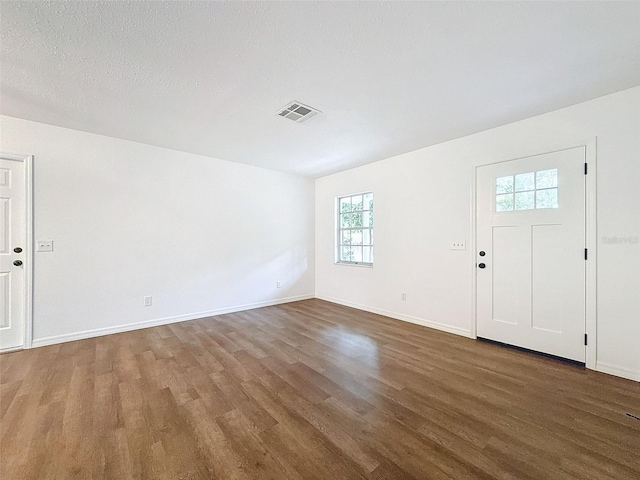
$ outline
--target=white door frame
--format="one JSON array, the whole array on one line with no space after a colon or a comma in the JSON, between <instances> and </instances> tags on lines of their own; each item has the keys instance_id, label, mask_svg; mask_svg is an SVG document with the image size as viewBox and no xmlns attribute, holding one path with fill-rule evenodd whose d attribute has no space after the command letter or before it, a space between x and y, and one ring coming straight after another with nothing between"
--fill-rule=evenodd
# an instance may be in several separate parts
<instances>
[{"instance_id":1,"label":"white door frame","mask_svg":"<svg viewBox=\"0 0 640 480\"><path fill-rule=\"evenodd\" d=\"M586 261L585 296L586 303L585 308L586 315L585 326L588 341L585 352L585 364L587 368L596 370L597 351L597 248L596 182L597 144L597 138L594 137L586 141L534 153L521 157L476 164L473 169L471 206L472 214L472 243L471 248L472 260L471 265L473 282L472 297L472 318L470 328L471 338L477 338L477 270L476 266L477 236L477 207L476 203L477 189L477 171L480 167L561 151L579 147L585 147L585 161L588 165L588 174L586 175L585 204L586 227L585 236L586 247L588 251L588 260Z\"/></svg>"},{"instance_id":2,"label":"white door frame","mask_svg":"<svg viewBox=\"0 0 640 480\"><path fill-rule=\"evenodd\" d=\"M34 159L33 155L25 155L0 153L1 158L13 161L23 162L25 167L25 234L24 255L25 261L24 276L25 274L24 283L25 293L24 297L25 335L23 348L28 349L32 347L33 333L33 283L34 261L33 248L34 244L33 237L33 163ZM8 349L2 352L13 350Z\"/></svg>"}]
</instances>

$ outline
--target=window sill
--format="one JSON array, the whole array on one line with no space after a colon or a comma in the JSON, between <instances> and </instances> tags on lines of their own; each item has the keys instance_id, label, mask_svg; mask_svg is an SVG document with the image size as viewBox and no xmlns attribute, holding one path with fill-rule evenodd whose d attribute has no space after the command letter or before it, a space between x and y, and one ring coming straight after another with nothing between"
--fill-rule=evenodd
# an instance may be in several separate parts
<instances>
[{"instance_id":1,"label":"window sill","mask_svg":"<svg viewBox=\"0 0 640 480\"><path fill-rule=\"evenodd\" d=\"M334 265L343 266L360 267L369 268L373 268L374 264L359 263L339 262L334 262Z\"/></svg>"}]
</instances>

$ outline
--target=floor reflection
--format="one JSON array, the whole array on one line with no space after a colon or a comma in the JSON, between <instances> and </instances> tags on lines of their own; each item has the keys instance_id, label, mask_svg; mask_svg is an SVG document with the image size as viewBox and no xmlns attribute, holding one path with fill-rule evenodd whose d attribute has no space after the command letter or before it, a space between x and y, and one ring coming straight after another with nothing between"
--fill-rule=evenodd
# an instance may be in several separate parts
<instances>
[{"instance_id":1,"label":"floor reflection","mask_svg":"<svg viewBox=\"0 0 640 480\"><path fill-rule=\"evenodd\" d=\"M361 361L368 366L378 368L378 344L368 336L357 333L342 326L335 326L327 329L324 333L325 338L330 339L332 349L337 351L352 358L354 357Z\"/></svg>"},{"instance_id":2,"label":"floor reflection","mask_svg":"<svg viewBox=\"0 0 640 480\"><path fill-rule=\"evenodd\" d=\"M329 371L325 370L324 375L329 377L335 382L359 397L370 405L375 407L379 402L380 396L376 385L380 378L380 371L378 345L372 338L341 326L329 327L323 332L323 336L327 341L322 343L331 347L325 354L340 362Z\"/></svg>"}]
</instances>

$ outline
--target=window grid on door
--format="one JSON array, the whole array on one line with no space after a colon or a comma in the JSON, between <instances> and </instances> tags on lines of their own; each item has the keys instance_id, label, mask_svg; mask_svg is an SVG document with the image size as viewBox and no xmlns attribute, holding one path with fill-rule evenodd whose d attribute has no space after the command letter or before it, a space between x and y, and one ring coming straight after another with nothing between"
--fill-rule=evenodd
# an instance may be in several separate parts
<instances>
[{"instance_id":1,"label":"window grid on door","mask_svg":"<svg viewBox=\"0 0 640 480\"><path fill-rule=\"evenodd\" d=\"M496 213L537 209L558 208L558 169L548 169L539 171L499 177L495 180L495 209Z\"/></svg>"},{"instance_id":2,"label":"window grid on door","mask_svg":"<svg viewBox=\"0 0 640 480\"><path fill-rule=\"evenodd\" d=\"M373 223L374 213L373 192L367 192L337 198L337 214L336 263L373 266Z\"/></svg>"}]
</instances>

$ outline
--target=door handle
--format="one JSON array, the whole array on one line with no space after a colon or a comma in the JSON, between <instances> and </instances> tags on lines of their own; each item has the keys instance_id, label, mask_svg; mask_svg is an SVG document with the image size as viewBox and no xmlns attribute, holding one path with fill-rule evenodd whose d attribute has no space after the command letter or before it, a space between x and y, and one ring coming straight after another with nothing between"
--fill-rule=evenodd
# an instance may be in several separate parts
<instances>
[{"instance_id":1,"label":"door handle","mask_svg":"<svg viewBox=\"0 0 640 480\"><path fill-rule=\"evenodd\" d=\"M20 266L24 263L20 260L15 260L13 263L13 265L18 266Z\"/></svg>"},{"instance_id":2,"label":"door handle","mask_svg":"<svg viewBox=\"0 0 640 480\"><path fill-rule=\"evenodd\" d=\"M478 268L483 269L486 267L485 263L479 263L478 266Z\"/></svg>"}]
</instances>

